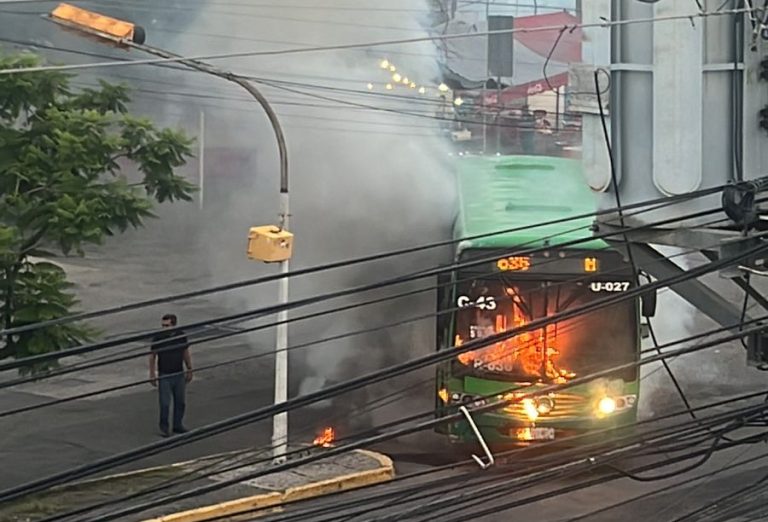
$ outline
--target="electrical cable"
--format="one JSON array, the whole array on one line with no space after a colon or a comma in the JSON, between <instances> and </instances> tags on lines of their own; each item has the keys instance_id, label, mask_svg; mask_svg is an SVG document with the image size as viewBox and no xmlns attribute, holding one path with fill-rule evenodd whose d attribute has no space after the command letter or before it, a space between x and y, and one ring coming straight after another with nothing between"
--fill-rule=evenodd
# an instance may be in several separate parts
<instances>
[{"instance_id":1,"label":"electrical cable","mask_svg":"<svg viewBox=\"0 0 768 522\"><path fill-rule=\"evenodd\" d=\"M189 324L183 328L193 329L219 323L251 318L257 315L271 314L282 310L291 309L381 288L413 281L440 274L496 261L498 254L465 262L457 262L441 267L427 269L369 284L360 285L347 289L296 300L283 304L273 305ZM73 355L77 355L146 339L147 334L138 334L89 344L60 351L30 356L23 359L0 364L0 372ZM685 215L638 226L633 229L638 230L707 215L719 212L719 208ZM594 234L590 237L559 242L557 246L563 248L574 246L615 235L612 231ZM169 340L178 338L182 327L178 326L150 332L153 335L163 332L178 336L167 338ZM515 251L515 255L527 255L547 250L552 247L548 245L543 247Z\"/></svg>"},{"instance_id":2,"label":"electrical cable","mask_svg":"<svg viewBox=\"0 0 768 522\"><path fill-rule=\"evenodd\" d=\"M285 277L295 277L399 256L452 245L462 241L469 241L564 223L613 213L616 209L607 209L548 221L531 225L520 226L494 232L465 237L460 239L447 240L344 260L291 271L287 274L277 274L220 285L204 289L126 304L91 312L78 313L52 320L0 330L0 335L6 335L25 332L40 328L104 316L166 303L173 302L255 285L276 281ZM717 193L723 190L724 185L698 190L687 194L668 197L662 197L626 206L625 209L636 209L661 203L671 205Z\"/></svg>"},{"instance_id":3,"label":"electrical cable","mask_svg":"<svg viewBox=\"0 0 768 522\"><path fill-rule=\"evenodd\" d=\"M241 415L181 434L175 439L160 441L59 473L0 492L0 500L9 500L40 491L67 481L86 476L137 458L154 454L160 451L185 444L199 438L203 435L210 436L221 430L222 424L237 427L245 424L241 421L257 420L260 415L270 416L288 406L297 406L311 403L315 399L320 400L339 388L338 384L325 390L294 399L290 399L284 403L261 409L252 413ZM319 456L311 456L288 463L272 467L270 472L282 471L372 444L412 433L460 418L460 414L422 423L416 426L377 436L353 443L341 448L334 448ZM648 364L669 357L692 353L736 339L749 331L728 336L694 347L685 347L636 362L622 365L581 378L577 378L565 384L545 387L536 394L553 392L634 366ZM526 396L476 408L471 411L480 413L497 409L508 403L522 401ZM183 497L206 493L206 487L184 492ZM250 473L244 477L234 478L235 482L253 479L264 473ZM216 483L215 489L229 485L227 480ZM353 379L344 383L348 389L357 379ZM374 372L361 378L370 381L370 376L382 372ZM183 496L177 496L172 500L178 500Z\"/></svg>"},{"instance_id":4,"label":"electrical cable","mask_svg":"<svg viewBox=\"0 0 768 522\"><path fill-rule=\"evenodd\" d=\"M192 479L209 477L213 474L221 474L242 467L256 464L267 461L272 459L263 459L261 460L251 461L231 467L223 469L216 469L215 473L209 473L200 477L199 474L200 469L196 469L192 472L185 475L197 475ZM159 485L152 486L150 492L161 490L169 486L179 484L178 479L171 479ZM46 521L52 521L80 514L84 512L83 510L78 510L69 512L65 515L58 516L46 519ZM146 494L147 490L143 490L121 498L122 502L128 501ZM396 425L403 420L378 427L377 430L382 430L392 425ZM419 382L416 386L421 386L431 382L431 380ZM98 506L110 505L111 501L106 501ZM89 511L96 508L97 506L90 506L84 511ZM389 395L399 395L403 393L402 390ZM219 463L215 462L204 467L208 468ZM301 449L294 453L302 453ZM345 440L343 437L339 442ZM231 457L225 457L225 460ZM380 399L387 398L386 396ZM431 415L431 412L426 413Z\"/></svg>"},{"instance_id":5,"label":"electrical cable","mask_svg":"<svg viewBox=\"0 0 768 522\"><path fill-rule=\"evenodd\" d=\"M42 484L54 485L63 478L74 478L88 474L107 468L103 467L144 452L148 454L161 448L176 446L204 434L213 434L217 428L221 428L221 421L186 433L173 440L159 442L111 457L107 459L102 459L96 463L37 481L0 493L0 500L18 497L20 490L30 494L35 489L39 490ZM371 373L315 393L289 400L284 403L232 418L227 422L236 422L246 420L258 420L259 415L271 415L286 408L307 404L330 397L340 389L355 389L361 382L365 383L378 382L383 376L390 377L399 374L404 368L414 369L428 362L435 362L444 358L446 354L438 353L425 357L417 358L399 365L395 365L381 371ZM650 358L639 363L646 364L651 361L670 356L702 349L701 347L688 348ZM697 277L703 268L718 268L723 262L713 262L708 266L698 267L685 274L686 278ZM475 347L475 342L470 342L464 347L457 348L448 353L449 356ZM486 344L490 344L503 340L503 336L492 336ZM615 298L600 300L606 302L616 302ZM731 339L725 338L717 341L724 342ZM744 332L733 337L739 338ZM746 255L750 255L754 252L748 251ZM671 279L668 284L674 284ZM572 383L580 380L576 378Z\"/></svg>"},{"instance_id":6,"label":"electrical cable","mask_svg":"<svg viewBox=\"0 0 768 522\"><path fill-rule=\"evenodd\" d=\"M304 519L307 516L312 516L318 513L318 510L310 510L309 512L296 514L280 517L277 519L281 522L300 520ZM333 508L340 507L348 507L355 504L362 504L365 499L364 499L346 503L339 506L338 502L333 503ZM562 453L556 453L553 460L562 461ZM508 455L513 452L518 452L527 450L528 448L514 450L505 453ZM397 481L408 477L397 477L388 484ZM685 411L680 411L675 414L680 415L686 413ZM653 419L648 421L643 421L646 423L657 422ZM377 496L375 499L383 498L386 494ZM455 508L455 504L452 504L451 508ZM456 497L451 497L454 502ZM761 392L754 395L759 395L763 392ZM218 520L218 518L214 519L208 519L211 520ZM686 424L691 424L689 420ZM516 458L514 462L519 462ZM313 518L311 519L314 521L317 519ZM255 512L258 510L254 510L251 512Z\"/></svg>"},{"instance_id":7,"label":"electrical cable","mask_svg":"<svg viewBox=\"0 0 768 522\"><path fill-rule=\"evenodd\" d=\"M450 504L448 508L455 512L457 502L463 497L471 497L466 500L477 503L476 499L482 491L478 490L472 490L465 493L462 487L462 492L458 497L454 495L445 503ZM490 494L480 498L480 503L493 497L504 497L511 493L517 492L520 490L507 490L501 491L497 488L492 486L482 489ZM435 502L424 506L419 506L419 509L424 508L429 511L431 515L435 515L434 508L438 506ZM677 460L675 459L670 459L671 461L664 461L645 467L665 467ZM592 468L600 463L599 459L592 457L588 459ZM376 518L371 520L381 521L390 519L389 515L381 518ZM759 405L755 408L751 408L753 414L760 409ZM397 517L401 517L403 513L400 512L390 516ZM735 412L735 416L743 416L744 412ZM702 453L705 455L711 450L707 449ZM610 461L606 463L604 461L601 465L610 465ZM685 424L694 425L696 424L689 421ZM654 443L645 440L645 444L652 444ZM762 435L759 440L764 440L765 435ZM675 474L679 474L684 470L679 470ZM743 440L736 443L738 444L743 443Z\"/></svg>"},{"instance_id":8,"label":"electrical cable","mask_svg":"<svg viewBox=\"0 0 768 522\"><path fill-rule=\"evenodd\" d=\"M380 97L387 100L398 100L436 108L444 106L444 101L419 96L411 96L365 90L335 87L304 82L296 82L244 74L239 74L238 76L248 80L271 82L276 84L308 88L357 95L364 97ZM43 49L92 57L99 57L126 61L127 59L104 54L78 50L28 41L24 41L7 38L0 38L0 42L5 42L24 47ZM204 92L153 91L134 87L131 91L140 92L146 92L151 94L185 96L199 98L229 101L254 102L252 98L242 96L234 97L208 94ZM113 75L116 77L136 81L159 83L170 85L176 84L151 78L143 78L136 76ZM196 72L185 67L179 66L157 65L162 67L185 72ZM519 128L519 125L484 122L490 126ZM466 120L439 118L446 121L470 123L474 124L479 122ZM273 105L285 105L285 102L271 101ZM566 116L571 114L565 111L559 114ZM338 108L338 106L324 106L330 108ZM376 110L363 107L359 107L368 110ZM332 81L340 81L337 77Z\"/></svg>"},{"instance_id":9,"label":"electrical cable","mask_svg":"<svg viewBox=\"0 0 768 522\"><path fill-rule=\"evenodd\" d=\"M376 430L381 431L400 424L423 417L430 416L433 412L431 410L423 414L413 415L407 418L389 423L383 426L379 426ZM262 460L250 461L245 465L252 465L268 461L269 459L264 459ZM121 500L125 501L133 499L140 495L132 494L128 497L125 497ZM431 378L429 381L423 381L416 384L417 387L431 382ZM356 437L365 436L368 432L354 436L350 436L349 439L353 439ZM68 516L73 516L81 513L81 511L68 513ZM231 470L231 468L227 468L226 470L217 470L216 474ZM761 392L746 398L749 398L760 395L763 392ZM337 442L342 442L347 439L346 437L341 439ZM55 520L59 520L59 518L55 518L51 519L46 519L51 521ZM721 403L714 404L712 407L723 404ZM711 335L712 332L708 332L704 335ZM736 399L737 400L743 400L744 397ZM154 486L152 490L158 490ZM204 477L209 477L210 475L204 475ZM731 402L728 399L726 403Z\"/></svg>"},{"instance_id":10,"label":"electrical cable","mask_svg":"<svg viewBox=\"0 0 768 522\"><path fill-rule=\"evenodd\" d=\"M47 407L54 406L80 399L89 398L102 394L122 390L149 383L149 379L143 379L133 382L101 389L76 395L0 412L0 418L36 410ZM311 342L289 347L288 351L298 350L312 345L388 328L427 318L427 316L418 316L409 319L372 328L350 332ZM231 359L224 361L196 367L195 373L224 366L254 360L266 356L272 355L272 353L263 353ZM710 332L712 334L732 329L740 325L751 324L764 319L768 316L763 316L744 323L744 321ZM398 294L397 298L425 291L429 291L453 284L456 282L417 290L404 294ZM458 309L446 309L430 315L438 316L456 311ZM354 305L355 306L364 306L388 299L388 297ZM0 388L24 383L12 383L2 386L6 383L0 383ZM308 316L302 316L291 320L303 320ZM641 355L655 350L640 351ZM184 372L180 372L172 375L180 375ZM30 379L23 382L29 382L34 379ZM203 339L204 343L210 339ZM121 361L110 361L113 363Z\"/></svg>"},{"instance_id":11,"label":"electrical cable","mask_svg":"<svg viewBox=\"0 0 768 522\"><path fill-rule=\"evenodd\" d=\"M0 389L83 370L114 363L121 362L145 355L152 352L145 352L121 357L113 357L103 362L91 362L78 364L55 370L43 375L36 375L0 383ZM468 280L474 280L474 276L461 280L432 287L428 287L364 302L289 319L287 322L303 320L372 304L436 289L456 283ZM317 341L313 341L289 348L287 350L299 349L311 346L315 344L380 330L428 318L458 311L458 308L443 310L437 313L432 313L372 328L368 328L334 336ZM273 326L273 323L214 335L196 342L196 343L219 340L223 338L247 333ZM205 368L219 367L237 361L250 360L270 355L271 353L263 353L209 365ZM65 402L69 399L62 399L54 402ZM37 406L32 406L23 410L33 409ZM93 393L88 393L84 395L92 397ZM567 281L557 284L569 284ZM586 276L577 280L587 279ZM144 382L140 380L137 384Z\"/></svg>"},{"instance_id":12,"label":"electrical cable","mask_svg":"<svg viewBox=\"0 0 768 522\"><path fill-rule=\"evenodd\" d=\"M132 359L146 355L146 353L137 353L135 354L127 355L100 362L88 363L84 363L52 371L41 376L34 376L24 377L0 383L0 389L6 388L34 381L57 376L74 372L124 361ZM247 333L272 326L270 325L260 325L255 327L226 332L208 337L204 341L217 340ZM332 313L336 310L329 310L292 319L299 320ZM361 334L370 331L383 329L380 326L379 328L367 329L353 333L353 335ZM341 334L329 339L325 339L321 342L347 337L347 334ZM309 342L292 349L302 348L316 344L318 342ZM409 320L397 322L384 327L386 328L409 322ZM429 318L437 314L430 313L415 319ZM351 305L342 308L354 308L359 305ZM179 335L177 333L177 338L183 337L183 334ZM450 312L456 310L447 310L443 312ZM219 366L226 364L222 362ZM494 261L497 256L493 256ZM262 354L261 356L265 356L268 354ZM287 322L291 322L290 318Z\"/></svg>"},{"instance_id":13,"label":"electrical cable","mask_svg":"<svg viewBox=\"0 0 768 522\"><path fill-rule=\"evenodd\" d=\"M721 262L720 264L722 264ZM729 260L729 262L730 262L730 261ZM714 263L713 262L713 264L714 264ZM692 272L693 272L693 271L692 270ZM690 274L689 273L689 275L690 275Z\"/></svg>"},{"instance_id":14,"label":"electrical cable","mask_svg":"<svg viewBox=\"0 0 768 522\"><path fill-rule=\"evenodd\" d=\"M663 421L667 419L671 419L686 412L684 411L678 411L652 419L635 423L630 423L625 425L605 428L592 433L594 435L598 435L606 433L632 425L640 426ZM719 401L698 407L697 411L714 408L735 402L752 399L762 395L762 390L760 392L739 396ZM581 434L575 436L567 437L558 441L559 443L573 441L587 436L590 434ZM378 430L382 430L392 426L398 425L397 421L378 427ZM514 452L524 451L528 448L517 448L504 454L508 455ZM555 441L544 443L538 446L540 448L555 444ZM448 465L435 470L436 472L446 469L452 469L453 465ZM410 418L417 418L423 416L427 416L433 414L431 410L420 416L413 416ZM406 477L397 477L395 481L405 478ZM686 342L686 340L682 340L678 343Z\"/></svg>"},{"instance_id":15,"label":"electrical cable","mask_svg":"<svg viewBox=\"0 0 768 522\"><path fill-rule=\"evenodd\" d=\"M523 452L532 448L517 448L519 449L510 450L505 454L513 454L519 452ZM570 439L575 439L586 436L586 434L575 436L564 439L566 442ZM716 414L713 418L730 415L727 413L723 414ZM616 429L614 426L600 431L611 431ZM583 448L578 448L571 451L582 453ZM557 453L557 460L562 460L562 453ZM109 517L107 518L99 518L96 520L110 520L113 518ZM52 519L46 519L46 522L53 522L53 520L60 520L57 518ZM632 434L628 436L632 439L638 435ZM683 424L684 427L691 424L690 421ZM652 423L657 422L654 420L650 420L645 423ZM765 408L765 405L758 405L757 408ZM660 430L668 430L668 428L660 428ZM757 407L753 406L748 408L754 409ZM598 446L605 444L603 443L598 443ZM697 428L697 426L693 426L693 428ZM681 413L677 413L678 416ZM218 517L214 518L218 520Z\"/></svg>"},{"instance_id":16,"label":"electrical cable","mask_svg":"<svg viewBox=\"0 0 768 522\"><path fill-rule=\"evenodd\" d=\"M704 474L653 490L623 501L571 518L563 522L580 522L592 517L603 514L618 508L654 497L660 494L667 493L683 486L687 486L696 482L706 482L718 475L768 458L768 451L755 457L738 461ZM649 519L654 520L659 520L658 512L653 514ZM677 520L673 522L684 522L681 520Z\"/></svg>"},{"instance_id":17,"label":"electrical cable","mask_svg":"<svg viewBox=\"0 0 768 522\"><path fill-rule=\"evenodd\" d=\"M473 512L470 517L464 516L442 519L446 522L460 522L464 520L469 520L496 513L503 512L516 507L554 498L564 494L594 486L621 477L617 474L613 476L602 477L591 479L578 484L561 487L556 490L509 502L503 504ZM676 461L695 457L702 451L675 458ZM636 472L647 471L657 466L648 465L637 468ZM728 449L735 445L731 443L725 443L718 449Z\"/></svg>"},{"instance_id":18,"label":"electrical cable","mask_svg":"<svg viewBox=\"0 0 768 522\"><path fill-rule=\"evenodd\" d=\"M728 504L732 501L738 501L742 500L743 496L748 495L758 489L764 488L764 484L768 479L768 474L755 483L747 485L718 499L684 515L676 518L673 522L681 522L697 520L701 520L700 516L711 515L713 510L717 510L724 502Z\"/></svg>"},{"instance_id":19,"label":"electrical cable","mask_svg":"<svg viewBox=\"0 0 768 522\"><path fill-rule=\"evenodd\" d=\"M618 183L618 179L610 137L599 84L599 71L603 69L599 69L594 72L594 78L595 92L604 139L608 155L610 168L612 189L614 193L615 201L621 227L626 228ZM691 405L687 398L685 393L675 376L667 360L662 360L662 364L673 384L679 396L694 419L695 415L691 409ZM635 261L632 246L627 235L623 233L623 240L631 266L635 275L635 284L639 286L639 277L640 271ZM649 330L654 347L661 353L658 349L659 344L650 318L646 318ZM610 74L604 71L606 75L610 78ZM652 281L649 276L648 281Z\"/></svg>"},{"instance_id":20,"label":"electrical cable","mask_svg":"<svg viewBox=\"0 0 768 522\"><path fill-rule=\"evenodd\" d=\"M280 324L319 317L325 315L413 295L449 285L445 284L406 292L380 298L361 303L355 303L294 318L249 328L217 334L202 340L202 342L222 339L272 327ZM103 343L113 343L106 348L141 340L157 333L157 331L129 334L128 338L118 336L94 345L66 350L66 353L56 352L29 357L8 363L0 364L0 371L14 369L52 359L58 359L69 354L74 355L80 355L74 352L86 353L104 348ZM35 375L28 377L0 383L0 389L42 379L100 366L108 363L93 363L89 362L52 371L43 375ZM189 326L175 328L176 333L169 340L183 339L190 328L202 328L221 320L197 322ZM553 239L561 235L584 229L584 227L578 227L520 244L516 248L538 243L542 239ZM230 325L252 320L270 314L273 310L267 310L262 314L252 318L248 315L223 324ZM144 355L139 353L129 356L113 359L112 362L120 362ZM430 315L417 317L416 320L429 317ZM168 331L175 329L166 329Z\"/></svg>"},{"instance_id":21,"label":"electrical cable","mask_svg":"<svg viewBox=\"0 0 768 522\"><path fill-rule=\"evenodd\" d=\"M393 421L359 434L339 438L336 442L340 443L345 441L368 436L375 434L392 427L425 417L433 415L434 411L429 409L429 411ZM195 475L194 479L203 478L208 478L214 475L222 474L244 466L249 466L267 462L273 459L269 458L252 460L240 465L223 469L216 469L215 472L200 476L199 471L201 470L196 469L186 475ZM433 384L433 380L429 379L417 383L403 390L385 396L373 402L399 396L410 389L428 384ZM177 479L170 479L164 484L152 486L150 492L155 492L171 486L179 485ZM78 510L66 513L68 514L46 519L46 522L51 522L64 518L78 515L84 512L83 510ZM120 498L123 502L135 499L147 493L147 490L142 490ZM285 456L295 455L305 453L305 450L301 449L289 453ZM90 506L84 511L89 511L97 507ZM109 504L113 501L108 500L102 504ZM364 411L369 411L376 408L371 408Z\"/></svg>"},{"instance_id":22,"label":"electrical cable","mask_svg":"<svg viewBox=\"0 0 768 522\"><path fill-rule=\"evenodd\" d=\"M452 495L447 501L434 501L427 504L419 503L416 508L406 512L411 515L413 511L428 511L431 517L436 517L435 508L442 504L449 504L445 507L455 512L458 504L462 498L467 498L468 501L474 501L483 492L490 493L489 497L499 495L503 497L520 491L519 487L514 484L509 488L502 490L499 489L500 484L495 484L497 479L481 481L492 485L481 488L481 490L471 490L463 483L460 488L461 493ZM573 457L583 462L587 456L586 460L590 467L593 467L600 464L601 460L596 456L592 455L588 452L577 452L575 456ZM396 513L389 513L383 517L372 519L378 522L382 522L385 520L389 520L393 517L400 521L405 513L401 511ZM550 459L556 462L560 462L570 457L562 455L564 453L557 453ZM630 435L622 440L627 440L626 444L629 444L630 448L637 445L632 441L636 436ZM526 477L532 474L529 470L526 470L518 476ZM555 466L558 468L566 468L574 465L572 463ZM527 487L542 481L540 480L534 480L525 485ZM552 474L550 473L543 476L544 481L552 478ZM547 472L553 471L545 464L542 471ZM760 409L764 409L759 406L747 408L753 411ZM673 434L667 434L666 437L669 438L675 436L676 431L673 427ZM506 483L509 477L509 473L504 477L502 477L502 482ZM354 515L366 514L369 510L355 513ZM682 426L692 425L691 421L687 421ZM602 444L598 443L594 446L600 448ZM667 463L661 463L662 467L668 465ZM719 416L724 416L732 415L726 413ZM614 445L613 449L608 451L617 451ZM579 468L574 471L579 474ZM281 517L280 520L282 521L287 519ZM622 448L627 449L626 446L619 446ZM448 492L455 493L455 489ZM481 503L485 498L480 498ZM667 428L660 428L661 431ZM738 411L737 415L742 413ZM647 445L651 443L646 441ZM298 517L299 520L304 517ZM697 427L693 426L694 430ZM579 462L577 461L577 467ZM535 470L533 473L537 473ZM611 448L610 444L608 447Z\"/></svg>"},{"instance_id":23,"label":"electrical cable","mask_svg":"<svg viewBox=\"0 0 768 522\"><path fill-rule=\"evenodd\" d=\"M651 419L637 423L638 426L645 424L655 423L687 413L685 410L681 410L656 419ZM746 395L735 398L734 401L751 399L762 395L762 391ZM285 522L299 518L304 518L294 514L279 518L279 522ZM723 405L723 401L719 401L696 409L699 410L717 407ZM360 504L360 499L340 506L339 503L334 503L332 509L335 511L337 507L348 507L352 504ZM397 482L408 480L411 476L398 476L388 483L388 485ZM508 456L514 452L524 452L531 448L523 448L509 451L497 456ZM434 470L438 472L454 468L447 466ZM306 516L316 515L319 511L315 509L306 514ZM551 442L544 442L539 448L545 447L555 443ZM565 442L572 441L580 436L566 438ZM418 472L417 476L421 476L426 473L431 473L431 470L426 472ZM377 500L385 497L386 494L375 497ZM607 430L600 430L595 434L599 435ZM471 464L474 463L469 460L464 462ZM334 496L342 494L337 492ZM727 403L733 402L729 399ZM299 501L300 504L306 501ZM515 462L519 462L516 457ZM213 521L219 519L209 519ZM618 426L621 428L626 426ZM607 428L611 430L615 428ZM252 512L258 511L254 509Z\"/></svg>"},{"instance_id":24,"label":"electrical cable","mask_svg":"<svg viewBox=\"0 0 768 522\"><path fill-rule=\"evenodd\" d=\"M751 7L717 12L701 12L690 15L674 15L632 19L605 21L598 23L590 23L570 24L531 28L520 28L459 34L449 34L410 38L372 41L365 42L262 51L245 51L214 54L207 54L167 58L156 58L125 61L114 61L72 65L24 67L0 70L0 75L23 73L27 74L36 72L72 70L169 63L194 60L217 60L231 58L265 56L281 56L330 51L336 51L404 44L462 39L484 36L523 33L533 33L558 30L564 27L588 28L592 27L605 28L638 24L656 23L669 21L717 16L724 16L752 12Z\"/></svg>"},{"instance_id":25,"label":"electrical cable","mask_svg":"<svg viewBox=\"0 0 768 522\"><path fill-rule=\"evenodd\" d=\"M131 492L126 495L121 495L120 502L127 502L151 494L163 491L171 487L186 486L197 480L227 473L249 466L270 462L274 457L259 457L227 467L221 468L218 467L233 459L233 455L226 455L205 465L186 472L179 476L166 479L157 484ZM354 415L372 412L391 403L402 395L406 395L414 389L429 384L429 381L422 381L415 384L369 401L360 407L348 412L338 414L330 417L329 421L338 420L347 415ZM81 515L97 509L108 507L116 503L111 498L97 503L45 518L44 522L54 522ZM284 457L289 458L295 455L300 455L307 452L308 448L301 448L286 453ZM279 446L274 445L261 449L260 453L265 454ZM234 457L253 452L252 450L241 450ZM306 435L312 430L308 428L303 430L299 433Z\"/></svg>"}]
</instances>

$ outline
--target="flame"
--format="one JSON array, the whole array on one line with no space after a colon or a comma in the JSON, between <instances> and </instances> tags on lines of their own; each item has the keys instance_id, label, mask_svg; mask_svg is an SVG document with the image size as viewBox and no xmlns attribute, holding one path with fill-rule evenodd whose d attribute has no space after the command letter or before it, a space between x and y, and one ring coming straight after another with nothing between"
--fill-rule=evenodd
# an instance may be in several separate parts
<instances>
[{"instance_id":1,"label":"flame","mask_svg":"<svg viewBox=\"0 0 768 522\"><path fill-rule=\"evenodd\" d=\"M312 443L316 446L320 446L326 448L330 447L335 439L335 430L331 427L326 427L321 434L316 437Z\"/></svg>"},{"instance_id":2,"label":"flame","mask_svg":"<svg viewBox=\"0 0 768 522\"><path fill-rule=\"evenodd\" d=\"M563 383L576 376L572 372L557 367L555 361L560 352L556 349L558 333L557 325L553 324L543 328L523 333L506 340L475 351L466 352L458 355L458 361L467 366L484 367L500 371L518 373L534 376L544 375L556 383ZM507 315L497 314L493 323L493 333L501 333L513 328L519 328L528 324L519 305L520 297L514 294L511 321ZM457 334L455 346L461 346L464 340Z\"/></svg>"}]
</instances>

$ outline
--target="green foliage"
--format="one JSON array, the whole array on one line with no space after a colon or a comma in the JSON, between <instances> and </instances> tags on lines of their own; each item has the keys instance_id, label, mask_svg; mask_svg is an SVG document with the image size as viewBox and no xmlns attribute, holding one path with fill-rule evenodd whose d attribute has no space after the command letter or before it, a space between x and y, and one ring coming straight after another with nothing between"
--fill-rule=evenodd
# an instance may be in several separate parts
<instances>
[{"instance_id":1,"label":"green foliage","mask_svg":"<svg viewBox=\"0 0 768 522\"><path fill-rule=\"evenodd\" d=\"M82 255L84 244L100 244L106 236L141 226L146 218L152 217L153 202L190 201L194 186L173 172L190 156L191 140L180 131L156 128L150 120L131 116L127 113L128 95L126 87L100 82L99 88L74 91L69 87L69 75L53 72L0 75L0 317L3 329L68 316L76 302L63 271L55 264L30 262L29 256L51 255L40 250L42 245L53 245L64 254L74 252ZM61 325L4 337L0 343L0 357L20 357L60 350L89 339L89 330L77 325ZM30 67L40 65L40 60L31 53L11 56L0 56L0 69ZM134 174L132 182L123 174L123 169Z\"/></svg>"}]
</instances>

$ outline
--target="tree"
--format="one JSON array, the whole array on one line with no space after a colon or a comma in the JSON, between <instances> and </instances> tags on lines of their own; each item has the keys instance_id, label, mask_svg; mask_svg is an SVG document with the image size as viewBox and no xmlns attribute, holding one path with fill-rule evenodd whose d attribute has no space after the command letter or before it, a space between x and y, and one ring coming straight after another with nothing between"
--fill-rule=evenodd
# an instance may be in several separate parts
<instances>
[{"instance_id":1,"label":"tree","mask_svg":"<svg viewBox=\"0 0 768 522\"><path fill-rule=\"evenodd\" d=\"M100 244L104 238L131 227L138 228L152 215L152 204L190 199L195 187L173 172L190 156L191 140L180 131L156 128L151 121L129 115L126 107L130 100L126 87L100 82L99 88L75 90L70 87L70 75L52 71L0 75L0 327L6 329L70 315L77 302L64 271L55 263L34 260L74 252L82 256L84 244ZM91 338L93 333L87 326L68 323L2 336L0 343L0 358L19 358L56 351L83 343ZM26 53L0 57L0 69L38 66L42 61L34 55ZM132 168L138 179L132 183L124 173Z\"/></svg>"}]
</instances>

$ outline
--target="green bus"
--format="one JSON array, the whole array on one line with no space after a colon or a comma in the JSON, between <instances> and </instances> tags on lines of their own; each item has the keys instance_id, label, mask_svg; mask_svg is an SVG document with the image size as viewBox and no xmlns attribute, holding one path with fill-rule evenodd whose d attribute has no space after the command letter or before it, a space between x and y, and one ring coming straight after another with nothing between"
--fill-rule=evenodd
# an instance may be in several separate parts
<instances>
[{"instance_id":1,"label":"green bus","mask_svg":"<svg viewBox=\"0 0 768 522\"><path fill-rule=\"evenodd\" d=\"M457 159L458 211L454 228L455 246L454 262L470 265L441 276L437 308L446 312L438 316L438 350L454 350L463 343L517 327L635 287L636 275L624 256L600 240L591 239L593 217L494 235L487 234L595 212L596 199L583 178L578 160L537 156L465 156ZM459 406L483 405L489 398L515 397L639 359L641 340L641 299L631 299L452 358L437 369L436 416L457 412ZM527 445L560 439L606 427L631 423L636 419L639 385L637 367L559 391L513 402L499 410L473 415L473 420L489 446ZM469 423L463 419L436 428L456 444L473 444L478 441ZM583 239L587 241L569 247L557 245ZM460 239L486 235L476 239Z\"/></svg>"}]
</instances>

